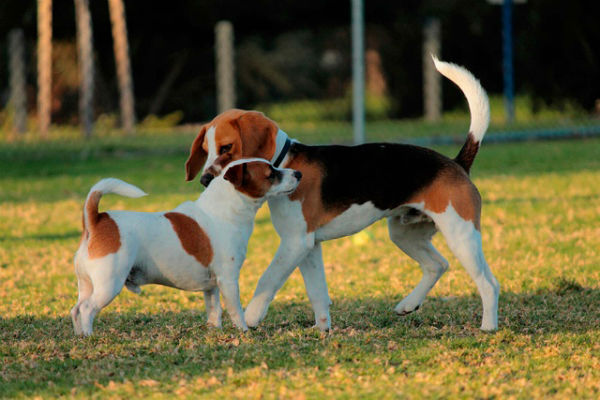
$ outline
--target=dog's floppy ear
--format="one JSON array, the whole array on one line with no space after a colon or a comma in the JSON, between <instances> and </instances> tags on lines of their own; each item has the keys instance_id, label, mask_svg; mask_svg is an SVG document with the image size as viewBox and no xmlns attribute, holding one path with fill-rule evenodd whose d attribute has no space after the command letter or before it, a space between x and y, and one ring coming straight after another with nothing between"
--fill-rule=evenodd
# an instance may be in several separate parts
<instances>
[{"instance_id":1,"label":"dog's floppy ear","mask_svg":"<svg viewBox=\"0 0 600 400\"><path fill-rule=\"evenodd\" d=\"M228 169L224 176L224 179L229 181L235 186L233 187L238 187L242 184L243 180L244 171L247 164L239 164L233 166Z\"/></svg>"},{"instance_id":2,"label":"dog's floppy ear","mask_svg":"<svg viewBox=\"0 0 600 400\"><path fill-rule=\"evenodd\" d=\"M241 115L236 121L239 130L243 148L243 155L247 156L260 157L270 160L274 155L276 144L276 139L278 131L278 127L275 122L266 117L263 113L255 111L248 111Z\"/></svg>"},{"instance_id":3,"label":"dog's floppy ear","mask_svg":"<svg viewBox=\"0 0 600 400\"><path fill-rule=\"evenodd\" d=\"M201 129L198 135L191 146L189 158L187 160L185 165L186 169L186 181L190 181L193 180L204 165L207 159L208 154L202 147L207 128L205 124Z\"/></svg>"}]
</instances>

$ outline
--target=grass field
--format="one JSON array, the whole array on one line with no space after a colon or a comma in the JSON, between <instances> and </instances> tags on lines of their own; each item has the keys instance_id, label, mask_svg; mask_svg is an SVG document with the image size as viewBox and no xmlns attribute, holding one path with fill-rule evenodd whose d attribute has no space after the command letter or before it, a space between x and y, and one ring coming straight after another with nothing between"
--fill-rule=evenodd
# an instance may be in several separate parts
<instances>
[{"instance_id":1,"label":"grass field","mask_svg":"<svg viewBox=\"0 0 600 400\"><path fill-rule=\"evenodd\" d=\"M418 312L402 318L395 315L392 307L416 285L421 275L419 267L390 243L384 222L366 229L370 240L360 245L350 237L326 243L323 250L332 304L332 332L324 335L311 328L313 315L297 270L279 293L260 328L241 335L225 317L222 331L206 327L202 294L146 285L139 297L125 290L97 319L93 338L74 338L68 313L76 300L76 282L71 261L79 239L82 202L92 184L104 176L120 177L151 193L142 200L105 196L100 207L152 211L167 209L198 195L200 183L184 183L185 143L129 141L97 147L87 144L0 145L0 397L15 398L33 397L118 398L130 397L293 398L549 398L599 398L600 388L600 140L489 145L482 148L471 172L484 200L482 232L487 259L501 285L499 332L488 334L480 332L481 303L474 284L437 235L434 242L452 264ZM269 221L267 207L260 210L241 278L242 302L247 305L259 277L274 253L279 241ZM454 157L458 148L444 147L438 150Z\"/></svg>"}]
</instances>

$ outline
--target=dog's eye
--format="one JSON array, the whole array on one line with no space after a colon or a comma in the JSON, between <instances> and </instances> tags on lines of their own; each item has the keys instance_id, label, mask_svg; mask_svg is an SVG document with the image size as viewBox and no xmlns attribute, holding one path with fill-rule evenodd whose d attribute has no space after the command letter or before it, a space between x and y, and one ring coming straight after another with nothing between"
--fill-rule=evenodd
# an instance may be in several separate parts
<instances>
[{"instance_id":1,"label":"dog's eye","mask_svg":"<svg viewBox=\"0 0 600 400\"><path fill-rule=\"evenodd\" d=\"M232 144L228 144L228 145L221 146L220 151L219 149L219 154L221 155L226 153L231 150L232 146Z\"/></svg>"},{"instance_id":2,"label":"dog's eye","mask_svg":"<svg viewBox=\"0 0 600 400\"><path fill-rule=\"evenodd\" d=\"M278 177L279 179L281 174L279 171L272 169L271 168L271 172L267 177L267 178L270 182L274 182Z\"/></svg>"}]
</instances>

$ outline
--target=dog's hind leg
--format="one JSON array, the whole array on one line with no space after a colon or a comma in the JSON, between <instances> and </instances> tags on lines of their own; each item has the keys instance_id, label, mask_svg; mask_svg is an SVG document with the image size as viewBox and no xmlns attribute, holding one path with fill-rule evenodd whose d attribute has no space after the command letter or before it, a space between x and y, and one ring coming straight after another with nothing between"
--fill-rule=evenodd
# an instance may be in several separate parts
<instances>
[{"instance_id":1,"label":"dog's hind leg","mask_svg":"<svg viewBox=\"0 0 600 400\"><path fill-rule=\"evenodd\" d=\"M73 327L76 335L83 335L80 316L80 307L83 301L87 300L91 296L93 289L92 284L88 277L81 272L77 270L78 286L78 300L75 306L71 310L70 312L73 324Z\"/></svg>"},{"instance_id":2,"label":"dog's hind leg","mask_svg":"<svg viewBox=\"0 0 600 400\"><path fill-rule=\"evenodd\" d=\"M423 272L423 276L421 280L411 293L395 306L395 312L399 315L405 315L417 310L420 306L431 289L448 268L448 263L433 246L431 242L431 237L438 231L432 221L407 224L403 223L402 217L390 217L388 220L388 226L390 237L394 244L409 256L418 262Z\"/></svg>"},{"instance_id":3,"label":"dog's hind leg","mask_svg":"<svg viewBox=\"0 0 600 400\"><path fill-rule=\"evenodd\" d=\"M95 316L115 298L121 291L124 285L128 271L115 268L113 266L117 261L117 257L111 254L104 263L95 265L89 269L93 291L90 297L81 302L79 309L81 326L83 335L88 336L92 334L93 330L93 323Z\"/></svg>"},{"instance_id":4,"label":"dog's hind leg","mask_svg":"<svg viewBox=\"0 0 600 400\"><path fill-rule=\"evenodd\" d=\"M221 328L222 309L220 301L220 296L219 289L216 285L216 287L210 290L205 290L204 293L205 305L207 316L207 324L217 328Z\"/></svg>"},{"instance_id":5,"label":"dog's hind leg","mask_svg":"<svg viewBox=\"0 0 600 400\"><path fill-rule=\"evenodd\" d=\"M463 219L455 210L451 204L443 213L429 213L444 236L450 249L465 268L476 284L482 300L483 310L481 329L488 331L498 329L498 302L500 287L485 259L482 248L481 234L472 221Z\"/></svg>"},{"instance_id":6,"label":"dog's hind leg","mask_svg":"<svg viewBox=\"0 0 600 400\"><path fill-rule=\"evenodd\" d=\"M299 264L300 270L304 280L306 289L314 311L315 317L315 326L325 332L331 328L331 321L329 311L330 301L324 269L321 246L321 243L316 243L305 258Z\"/></svg>"}]
</instances>

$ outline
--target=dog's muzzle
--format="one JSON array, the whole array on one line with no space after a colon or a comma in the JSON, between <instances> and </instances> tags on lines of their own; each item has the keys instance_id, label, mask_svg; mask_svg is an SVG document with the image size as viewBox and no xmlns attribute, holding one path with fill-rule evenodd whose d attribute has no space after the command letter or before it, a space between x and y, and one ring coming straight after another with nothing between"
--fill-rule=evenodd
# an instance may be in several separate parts
<instances>
[{"instance_id":1,"label":"dog's muzzle","mask_svg":"<svg viewBox=\"0 0 600 400\"><path fill-rule=\"evenodd\" d=\"M207 187L214 178L214 175L206 173L207 174L202 175L200 181L203 186Z\"/></svg>"}]
</instances>

